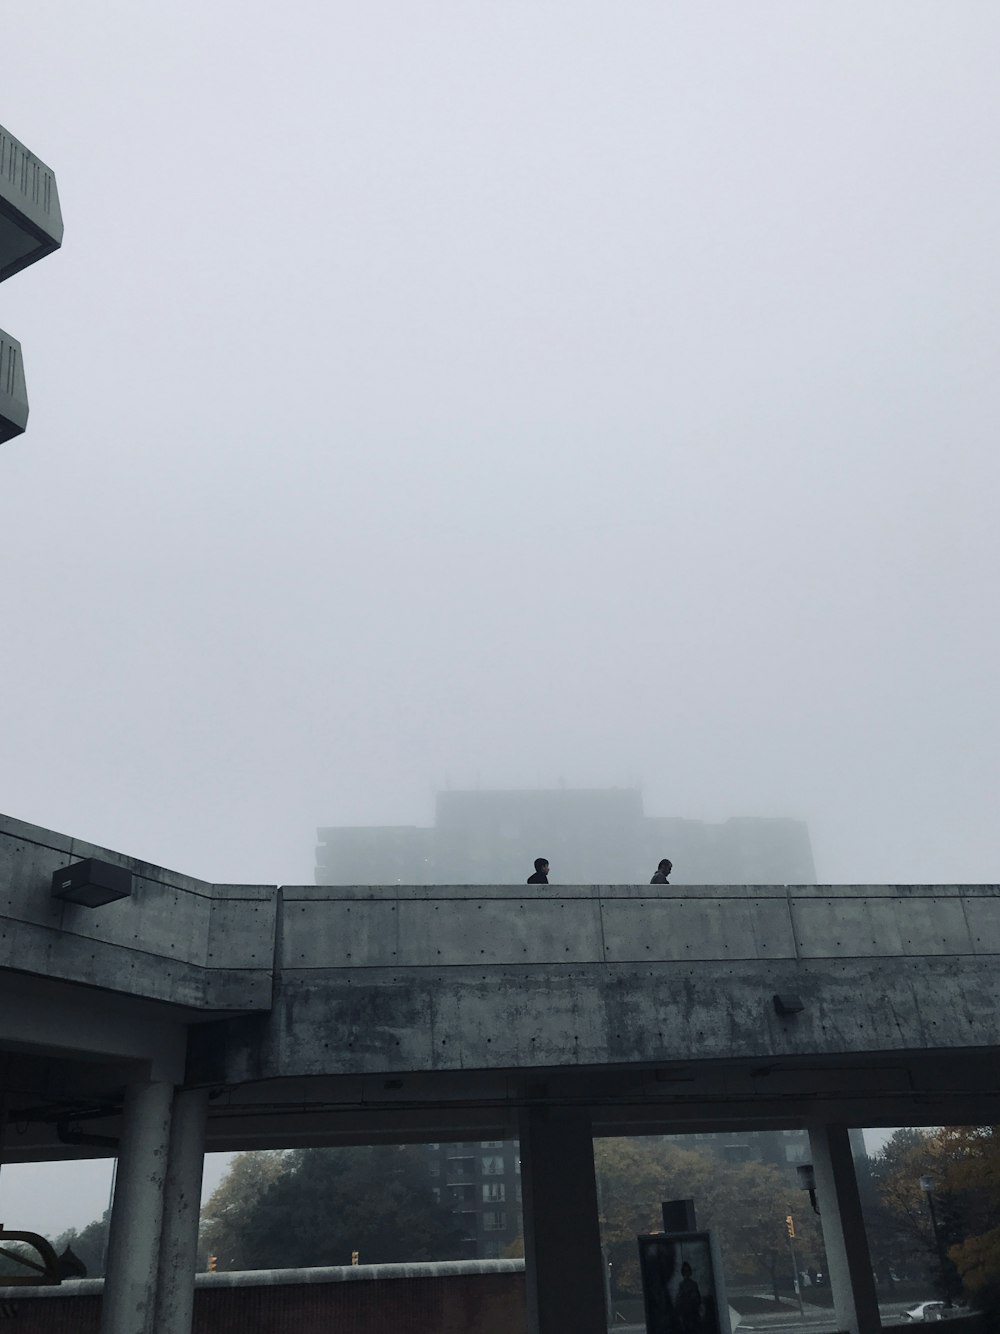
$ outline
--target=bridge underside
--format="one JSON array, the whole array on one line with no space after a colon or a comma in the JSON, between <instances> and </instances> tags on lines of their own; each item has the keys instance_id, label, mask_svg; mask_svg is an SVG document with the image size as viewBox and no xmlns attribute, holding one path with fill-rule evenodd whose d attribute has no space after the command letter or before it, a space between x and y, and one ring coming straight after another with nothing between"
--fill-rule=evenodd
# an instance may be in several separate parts
<instances>
[{"instance_id":1,"label":"bridge underside","mask_svg":"<svg viewBox=\"0 0 1000 1334\"><path fill-rule=\"evenodd\" d=\"M989 1124L1000 1121L1000 1064L990 1050L961 1052L898 1052L888 1061L883 1055L807 1056L766 1061L734 1059L670 1064L424 1073L386 1072L376 1076L295 1076L209 1088L206 1152L366 1143L516 1138L520 1110L532 1107L579 1108L590 1115L595 1136L678 1134L714 1130L795 1128L817 1121L851 1126ZM125 1060L110 1062L4 1045L0 1051L10 1121L3 1157L10 1163L115 1155L122 1131L123 1088L146 1075L144 1063Z\"/></svg>"},{"instance_id":2,"label":"bridge underside","mask_svg":"<svg viewBox=\"0 0 1000 1334\"><path fill-rule=\"evenodd\" d=\"M847 1127L1000 1123L1000 886L568 886L412 886L348 887L212 885L0 816L0 1115L6 1161L118 1156L102 1315L104 1334L189 1334L203 1152L383 1141L519 1139L530 1331L606 1334L593 1137L807 1126L839 1329L876 1334L880 1324ZM118 896L95 907L61 892L106 887L108 867Z\"/></svg>"}]
</instances>

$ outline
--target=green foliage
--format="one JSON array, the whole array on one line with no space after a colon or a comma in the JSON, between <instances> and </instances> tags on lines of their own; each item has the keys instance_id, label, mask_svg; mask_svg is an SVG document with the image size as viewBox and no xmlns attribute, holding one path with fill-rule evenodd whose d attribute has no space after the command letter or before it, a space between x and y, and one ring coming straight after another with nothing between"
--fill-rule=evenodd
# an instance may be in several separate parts
<instances>
[{"instance_id":1,"label":"green foliage","mask_svg":"<svg viewBox=\"0 0 1000 1334\"><path fill-rule=\"evenodd\" d=\"M935 1138L940 1148L945 1237L949 1260L979 1307L1000 1316L1000 1227L996 1224L1000 1205L1000 1126L944 1128Z\"/></svg>"},{"instance_id":2,"label":"green foliage","mask_svg":"<svg viewBox=\"0 0 1000 1334\"><path fill-rule=\"evenodd\" d=\"M777 1300L778 1286L789 1288L792 1278L792 1262L785 1220L789 1213L795 1218L797 1267L825 1266L819 1226L791 1172L756 1162L735 1165L710 1155L654 1139L603 1139L594 1145L601 1192L602 1234L612 1268L615 1293L626 1295L639 1295L636 1235L662 1230L661 1201L692 1196L695 1201L699 1229L712 1230L719 1240L728 1283L766 1282Z\"/></svg>"},{"instance_id":3,"label":"green foliage","mask_svg":"<svg viewBox=\"0 0 1000 1334\"><path fill-rule=\"evenodd\" d=\"M923 1275L937 1286L943 1297L955 1299L964 1287L986 1308L1000 1301L1000 1229L995 1225L1000 1204L1000 1127L979 1127L947 1127L932 1131L907 1129L898 1131L871 1163L876 1202L867 1224L874 1254L879 1255L894 1247L898 1267L904 1270L909 1255L918 1254ZM933 1202L944 1263L938 1252L925 1193L918 1182L925 1175L934 1179Z\"/></svg>"},{"instance_id":4,"label":"green foliage","mask_svg":"<svg viewBox=\"0 0 1000 1334\"><path fill-rule=\"evenodd\" d=\"M461 1231L448 1211L435 1201L427 1181L425 1157L419 1150L405 1147L380 1146L339 1149L298 1150L269 1156L241 1154L203 1212L202 1251L218 1255L219 1270L350 1264L352 1251L359 1251L362 1264L458 1258L461 1253Z\"/></svg>"},{"instance_id":5,"label":"green foliage","mask_svg":"<svg viewBox=\"0 0 1000 1334\"><path fill-rule=\"evenodd\" d=\"M936 1162L932 1146L933 1132L912 1128L901 1128L895 1132L879 1153L868 1159L868 1181L864 1199L866 1228L873 1265L878 1280L886 1287L893 1287L893 1276L920 1279L926 1283L932 1282L936 1271L936 1250L925 1198L919 1188L919 1178L932 1172Z\"/></svg>"},{"instance_id":6,"label":"green foliage","mask_svg":"<svg viewBox=\"0 0 1000 1334\"><path fill-rule=\"evenodd\" d=\"M101 1219L93 1221L82 1230L69 1229L58 1236L52 1244L58 1257L68 1246L86 1267L88 1277L98 1277L103 1275L110 1213L106 1210Z\"/></svg>"}]
</instances>

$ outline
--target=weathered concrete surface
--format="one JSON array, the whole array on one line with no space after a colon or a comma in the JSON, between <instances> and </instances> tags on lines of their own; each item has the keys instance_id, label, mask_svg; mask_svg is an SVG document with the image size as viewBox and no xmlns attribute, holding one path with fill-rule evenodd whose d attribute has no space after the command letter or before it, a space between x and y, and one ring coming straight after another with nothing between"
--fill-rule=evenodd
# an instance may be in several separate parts
<instances>
[{"instance_id":1,"label":"weathered concrete surface","mask_svg":"<svg viewBox=\"0 0 1000 1334\"><path fill-rule=\"evenodd\" d=\"M127 1090L123 1128L108 1236L107 1277L101 1307L101 1334L148 1334L152 1329L153 1304L155 1299L173 1089L168 1084L131 1085Z\"/></svg>"},{"instance_id":2,"label":"weathered concrete surface","mask_svg":"<svg viewBox=\"0 0 1000 1334\"><path fill-rule=\"evenodd\" d=\"M251 1010L270 1006L277 892L273 886L217 886L6 817L0 817L0 967L198 1010ZM134 876L132 897L95 910L51 898L51 877L55 870L91 856L128 868Z\"/></svg>"},{"instance_id":3,"label":"weathered concrete surface","mask_svg":"<svg viewBox=\"0 0 1000 1334\"><path fill-rule=\"evenodd\" d=\"M191 1334L194 1288L192 1277L197 1268L197 1254L207 1112L207 1089L183 1089L174 1094L170 1125L170 1137L163 1202L163 1222L159 1253L155 1314L152 1325L157 1334Z\"/></svg>"},{"instance_id":4,"label":"weathered concrete surface","mask_svg":"<svg viewBox=\"0 0 1000 1334\"><path fill-rule=\"evenodd\" d=\"M609 1065L990 1047L997 1041L1000 989L995 953L1000 936L1000 894L995 887L728 887L692 889L618 886L552 888L545 899L505 887L356 889L284 888L275 1002L269 1016L214 1026L196 1039L193 1073L222 1082L305 1075ZM800 995L802 1013L779 1017L772 1004L775 992Z\"/></svg>"},{"instance_id":5,"label":"weathered concrete surface","mask_svg":"<svg viewBox=\"0 0 1000 1334\"><path fill-rule=\"evenodd\" d=\"M108 1105L92 1129L114 1136L124 1086L143 1078L209 1088L209 1149L362 1137L490 1137L509 1132L519 1107L552 1100L593 1107L597 1132L652 1130L698 1117L716 1124L791 1124L823 1116L849 1124L901 1124L1000 1116L1000 889L996 886L558 886L219 887L14 821L0 820L0 1034L12 1110L31 1111L30 1130L11 1150L23 1157L72 1155L51 1127L86 1101ZM128 866L136 877L133 897L94 911L52 901L52 870L91 854ZM774 1012L774 993L798 995L803 1009L787 1016Z\"/></svg>"},{"instance_id":6,"label":"weathered concrete surface","mask_svg":"<svg viewBox=\"0 0 1000 1334\"><path fill-rule=\"evenodd\" d=\"M0 126L0 282L58 248L63 239L63 224L54 173L7 130Z\"/></svg>"},{"instance_id":7,"label":"weathered concrete surface","mask_svg":"<svg viewBox=\"0 0 1000 1334\"><path fill-rule=\"evenodd\" d=\"M27 424L29 409L20 342L0 328L0 445L25 431Z\"/></svg>"}]
</instances>

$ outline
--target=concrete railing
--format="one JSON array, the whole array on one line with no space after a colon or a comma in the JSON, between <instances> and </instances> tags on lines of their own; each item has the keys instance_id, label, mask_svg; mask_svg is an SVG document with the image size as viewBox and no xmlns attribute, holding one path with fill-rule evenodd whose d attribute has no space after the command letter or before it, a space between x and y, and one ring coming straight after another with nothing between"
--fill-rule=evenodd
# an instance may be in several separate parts
<instances>
[{"instance_id":1,"label":"concrete railing","mask_svg":"<svg viewBox=\"0 0 1000 1334\"><path fill-rule=\"evenodd\" d=\"M270 1006L277 892L273 886L218 886L6 817L0 817L0 966L57 980L80 983L118 993L200 1009L253 1010ZM96 910L52 898L52 873L90 856L127 868L133 875L131 896Z\"/></svg>"}]
</instances>

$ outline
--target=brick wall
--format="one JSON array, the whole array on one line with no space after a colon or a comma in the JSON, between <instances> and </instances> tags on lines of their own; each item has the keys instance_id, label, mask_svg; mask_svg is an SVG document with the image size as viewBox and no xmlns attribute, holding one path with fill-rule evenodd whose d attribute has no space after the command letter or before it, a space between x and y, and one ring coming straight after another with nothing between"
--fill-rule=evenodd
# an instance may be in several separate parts
<instances>
[{"instance_id":1,"label":"brick wall","mask_svg":"<svg viewBox=\"0 0 1000 1334\"><path fill-rule=\"evenodd\" d=\"M526 1334L525 1286L523 1272L448 1275L444 1277L398 1277L349 1282L282 1283L199 1286L195 1294L194 1334L328 1334L332 1328L339 1334L473 1334ZM14 1334L99 1334L100 1294L90 1292L73 1295L16 1295L8 1289L0 1305L0 1332ZM16 1310L16 1315L4 1318L4 1308Z\"/></svg>"}]
</instances>

